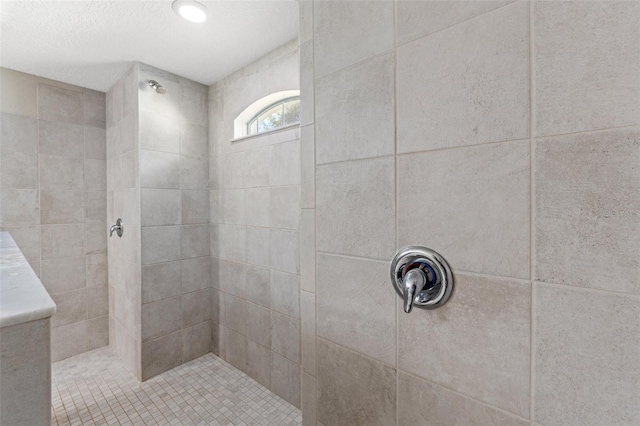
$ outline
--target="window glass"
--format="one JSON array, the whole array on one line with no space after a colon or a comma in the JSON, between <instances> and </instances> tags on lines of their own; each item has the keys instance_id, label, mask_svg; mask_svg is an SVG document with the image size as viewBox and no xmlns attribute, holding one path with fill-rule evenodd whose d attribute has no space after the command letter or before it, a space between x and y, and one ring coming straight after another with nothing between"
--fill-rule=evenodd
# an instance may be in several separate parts
<instances>
[{"instance_id":1,"label":"window glass","mask_svg":"<svg viewBox=\"0 0 640 426\"><path fill-rule=\"evenodd\" d=\"M273 130L286 125L294 124L299 122L299 106L300 102L299 98L293 98L280 101L270 106L261 112L247 123L247 134L252 135Z\"/></svg>"},{"instance_id":2,"label":"window glass","mask_svg":"<svg viewBox=\"0 0 640 426\"><path fill-rule=\"evenodd\" d=\"M299 112L300 103L299 99L294 99L296 100L289 101L284 104L284 124L286 125L296 123L300 121Z\"/></svg>"}]
</instances>

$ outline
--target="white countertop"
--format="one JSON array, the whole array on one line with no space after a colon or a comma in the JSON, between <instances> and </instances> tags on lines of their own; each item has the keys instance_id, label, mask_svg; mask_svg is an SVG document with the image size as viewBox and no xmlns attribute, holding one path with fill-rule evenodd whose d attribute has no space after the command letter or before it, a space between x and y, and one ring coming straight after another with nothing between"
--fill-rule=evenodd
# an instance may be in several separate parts
<instances>
[{"instance_id":1,"label":"white countertop","mask_svg":"<svg viewBox=\"0 0 640 426\"><path fill-rule=\"evenodd\" d=\"M55 304L24 256L8 232L0 232L0 328L50 317L57 311Z\"/></svg>"}]
</instances>

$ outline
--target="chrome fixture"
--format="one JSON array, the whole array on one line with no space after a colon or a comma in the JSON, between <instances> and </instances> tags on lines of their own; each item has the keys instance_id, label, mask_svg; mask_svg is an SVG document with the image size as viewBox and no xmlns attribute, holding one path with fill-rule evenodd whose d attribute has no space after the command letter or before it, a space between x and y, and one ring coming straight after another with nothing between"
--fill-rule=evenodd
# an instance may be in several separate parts
<instances>
[{"instance_id":1,"label":"chrome fixture","mask_svg":"<svg viewBox=\"0 0 640 426\"><path fill-rule=\"evenodd\" d=\"M159 94L165 94L166 92L166 88L165 88L156 81L154 80L149 80L148 85L152 88Z\"/></svg>"},{"instance_id":2,"label":"chrome fixture","mask_svg":"<svg viewBox=\"0 0 640 426\"><path fill-rule=\"evenodd\" d=\"M122 237L123 233L123 223L121 218L118 218L115 225L111 226L110 231L110 238L112 235L115 230L118 237Z\"/></svg>"},{"instance_id":3,"label":"chrome fixture","mask_svg":"<svg viewBox=\"0 0 640 426\"><path fill-rule=\"evenodd\" d=\"M440 254L426 247L414 246L408 246L398 251L392 260L390 272L392 282L396 291L403 299L404 311L409 314L414 306L426 309L434 309L443 305L449 300L453 287L453 278L451 270L447 262Z\"/></svg>"}]
</instances>

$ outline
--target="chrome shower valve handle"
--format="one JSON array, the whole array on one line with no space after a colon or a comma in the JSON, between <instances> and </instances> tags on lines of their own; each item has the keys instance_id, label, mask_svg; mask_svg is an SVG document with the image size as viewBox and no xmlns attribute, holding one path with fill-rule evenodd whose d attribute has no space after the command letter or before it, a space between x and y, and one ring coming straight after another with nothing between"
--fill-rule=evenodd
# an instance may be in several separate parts
<instances>
[{"instance_id":1,"label":"chrome shower valve handle","mask_svg":"<svg viewBox=\"0 0 640 426\"><path fill-rule=\"evenodd\" d=\"M453 277L450 267L444 258L436 252L425 247L415 246L409 246L398 251L391 263L391 279L396 291L403 299L403 305L405 313L410 313L414 306L426 309L434 309L443 305L447 302L453 289Z\"/></svg>"},{"instance_id":2,"label":"chrome shower valve handle","mask_svg":"<svg viewBox=\"0 0 640 426\"><path fill-rule=\"evenodd\" d=\"M123 233L123 223L121 218L118 218L115 225L111 226L109 236L112 237L114 230L118 236L118 237L122 237Z\"/></svg>"}]
</instances>

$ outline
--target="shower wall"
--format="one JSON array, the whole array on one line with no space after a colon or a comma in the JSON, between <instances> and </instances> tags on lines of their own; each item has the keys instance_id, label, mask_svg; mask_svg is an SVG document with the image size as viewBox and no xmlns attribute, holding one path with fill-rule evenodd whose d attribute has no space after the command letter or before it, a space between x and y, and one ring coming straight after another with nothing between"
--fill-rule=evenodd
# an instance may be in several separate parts
<instances>
[{"instance_id":1,"label":"shower wall","mask_svg":"<svg viewBox=\"0 0 640 426\"><path fill-rule=\"evenodd\" d=\"M139 113L138 82L139 68L136 63L108 92L106 97L107 113L107 208L108 226L114 225L118 218L122 218L124 230L121 238L114 233L108 240L109 272L109 319L110 344L115 353L122 359L132 373L140 380L142 376L141 371L141 246L140 225L139 133Z\"/></svg>"},{"instance_id":2,"label":"shower wall","mask_svg":"<svg viewBox=\"0 0 640 426\"><path fill-rule=\"evenodd\" d=\"M300 39L302 110L301 146L302 192L301 266L302 358L302 408L305 425L511 424L524 425L628 425L640 423L637 394L640 377L640 167L640 2L459 2L399 1L395 2L301 1ZM389 261L397 249L407 245L424 245L441 253L454 268L455 290L447 305L433 311L418 309L406 315L389 281Z\"/></svg>"},{"instance_id":3,"label":"shower wall","mask_svg":"<svg viewBox=\"0 0 640 426\"><path fill-rule=\"evenodd\" d=\"M122 238L110 238L110 264L111 328L113 348L139 380L145 380L211 351L211 270L209 224L209 177L207 87L167 72L142 64L135 64L129 71L107 94L109 202L109 224L115 223L117 218L123 218L124 233ZM158 94L148 84L148 80L156 80L166 88L166 94Z\"/></svg>"},{"instance_id":4,"label":"shower wall","mask_svg":"<svg viewBox=\"0 0 640 426\"><path fill-rule=\"evenodd\" d=\"M299 152L299 126L233 141L233 121L243 110L256 101L272 93L299 88L299 67L297 42L288 43L222 80L209 88L209 117L211 164L211 246L213 283L212 304L213 350L218 355L294 405L300 406L300 326L299 285L299 199L300 177Z\"/></svg>"},{"instance_id":5,"label":"shower wall","mask_svg":"<svg viewBox=\"0 0 640 426\"><path fill-rule=\"evenodd\" d=\"M207 87L167 72L140 63L139 92L140 190L142 237L142 286L141 291L142 313L142 380L146 379L203 355L211 351L211 269L209 223L209 162L207 98ZM148 84L148 80L156 80L167 89L165 94L158 94Z\"/></svg>"},{"instance_id":6,"label":"shower wall","mask_svg":"<svg viewBox=\"0 0 640 426\"><path fill-rule=\"evenodd\" d=\"M105 94L0 67L0 128L0 229L10 232L57 305L57 312L51 319L52 360L56 361L108 344L108 311L106 233L106 177Z\"/></svg>"}]
</instances>

